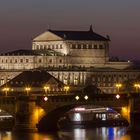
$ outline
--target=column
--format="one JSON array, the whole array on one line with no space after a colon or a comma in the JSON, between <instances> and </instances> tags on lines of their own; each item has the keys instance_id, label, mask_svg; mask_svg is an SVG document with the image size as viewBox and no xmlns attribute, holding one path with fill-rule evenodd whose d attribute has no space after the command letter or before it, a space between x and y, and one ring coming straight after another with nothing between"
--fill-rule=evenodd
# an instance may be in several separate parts
<instances>
[{"instance_id":1,"label":"column","mask_svg":"<svg viewBox=\"0 0 140 140\"><path fill-rule=\"evenodd\" d=\"M35 114L36 116L35 112L36 106L36 101L35 97L29 96L19 96L21 97L17 97L16 110L16 115L15 124L14 131L18 131L22 132L20 131L27 132L33 132L37 131L36 124L38 120L37 121L38 117L38 115L36 118Z\"/></svg>"}]
</instances>

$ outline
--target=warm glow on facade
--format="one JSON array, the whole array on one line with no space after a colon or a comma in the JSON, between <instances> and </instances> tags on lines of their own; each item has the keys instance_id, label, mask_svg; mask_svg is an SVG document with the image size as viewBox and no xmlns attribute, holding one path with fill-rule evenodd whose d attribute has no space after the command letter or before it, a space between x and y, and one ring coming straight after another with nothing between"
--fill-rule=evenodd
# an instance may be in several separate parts
<instances>
[{"instance_id":1,"label":"warm glow on facade","mask_svg":"<svg viewBox=\"0 0 140 140\"><path fill-rule=\"evenodd\" d=\"M129 115L130 113L128 107L124 106L126 107L122 107L121 110L121 115L129 121L130 117L129 119L130 116Z\"/></svg>"},{"instance_id":2,"label":"warm glow on facade","mask_svg":"<svg viewBox=\"0 0 140 140\"><path fill-rule=\"evenodd\" d=\"M40 107L36 107L33 112L33 116L35 121L36 121L36 125L40 119L45 115L45 113L44 109L43 109Z\"/></svg>"},{"instance_id":3,"label":"warm glow on facade","mask_svg":"<svg viewBox=\"0 0 140 140\"><path fill-rule=\"evenodd\" d=\"M46 94L50 91L50 87L47 85L43 87Z\"/></svg>"},{"instance_id":4,"label":"warm glow on facade","mask_svg":"<svg viewBox=\"0 0 140 140\"><path fill-rule=\"evenodd\" d=\"M64 91L65 89L66 93L70 90L70 87L68 86L64 86Z\"/></svg>"},{"instance_id":5,"label":"warm glow on facade","mask_svg":"<svg viewBox=\"0 0 140 140\"><path fill-rule=\"evenodd\" d=\"M117 89L118 88L121 88L122 86L122 84L116 84Z\"/></svg>"},{"instance_id":6,"label":"warm glow on facade","mask_svg":"<svg viewBox=\"0 0 140 140\"><path fill-rule=\"evenodd\" d=\"M31 88L30 87L26 87L25 89L27 92L31 90Z\"/></svg>"},{"instance_id":7,"label":"warm glow on facade","mask_svg":"<svg viewBox=\"0 0 140 140\"><path fill-rule=\"evenodd\" d=\"M27 94L28 97L30 90L31 92L31 88L30 87L26 87L25 90Z\"/></svg>"},{"instance_id":8,"label":"warm glow on facade","mask_svg":"<svg viewBox=\"0 0 140 140\"><path fill-rule=\"evenodd\" d=\"M2 91L6 92L10 91L10 88L6 87L2 89L4 90Z\"/></svg>"},{"instance_id":9,"label":"warm glow on facade","mask_svg":"<svg viewBox=\"0 0 140 140\"><path fill-rule=\"evenodd\" d=\"M122 84L119 83L115 85L118 91L117 91L119 94L120 90L121 86L122 88Z\"/></svg>"},{"instance_id":10,"label":"warm glow on facade","mask_svg":"<svg viewBox=\"0 0 140 140\"><path fill-rule=\"evenodd\" d=\"M5 92L5 96L7 96L7 94L10 90L10 88L8 87L6 87L1 90Z\"/></svg>"},{"instance_id":11,"label":"warm glow on facade","mask_svg":"<svg viewBox=\"0 0 140 140\"><path fill-rule=\"evenodd\" d=\"M140 89L140 84L136 83L138 84L134 84L134 87L139 87Z\"/></svg>"}]
</instances>

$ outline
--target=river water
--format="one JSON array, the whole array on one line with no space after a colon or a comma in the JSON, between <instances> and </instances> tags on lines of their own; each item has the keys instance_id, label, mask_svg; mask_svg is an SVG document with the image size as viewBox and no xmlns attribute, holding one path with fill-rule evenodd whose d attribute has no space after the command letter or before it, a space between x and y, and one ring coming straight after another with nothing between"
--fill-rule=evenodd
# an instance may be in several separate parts
<instances>
[{"instance_id":1,"label":"river water","mask_svg":"<svg viewBox=\"0 0 140 140\"><path fill-rule=\"evenodd\" d=\"M55 132L57 133L47 133L43 134L39 133L17 133L5 131L2 132L1 130L0 135L0 140L139 140L140 138L140 134L128 134L127 132L127 128L123 127L99 127L101 128L87 129L74 129L67 131L66 130Z\"/></svg>"}]
</instances>

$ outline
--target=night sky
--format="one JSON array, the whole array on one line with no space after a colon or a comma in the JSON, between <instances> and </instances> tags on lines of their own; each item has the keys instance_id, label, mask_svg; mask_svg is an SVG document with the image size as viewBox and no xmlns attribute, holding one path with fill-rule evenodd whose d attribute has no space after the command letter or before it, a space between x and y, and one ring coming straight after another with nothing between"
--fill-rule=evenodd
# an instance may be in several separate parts
<instances>
[{"instance_id":1,"label":"night sky","mask_svg":"<svg viewBox=\"0 0 140 140\"><path fill-rule=\"evenodd\" d=\"M105 36L109 35L111 39L110 50L110 56L118 56L121 58L133 60L135 59L140 60L140 4L140 0L1 0L0 3L0 53L14 50L19 49L31 49L31 39L50 28L50 29L65 30L89 30L89 27L92 23L93 27L93 30L98 33Z\"/></svg>"}]
</instances>

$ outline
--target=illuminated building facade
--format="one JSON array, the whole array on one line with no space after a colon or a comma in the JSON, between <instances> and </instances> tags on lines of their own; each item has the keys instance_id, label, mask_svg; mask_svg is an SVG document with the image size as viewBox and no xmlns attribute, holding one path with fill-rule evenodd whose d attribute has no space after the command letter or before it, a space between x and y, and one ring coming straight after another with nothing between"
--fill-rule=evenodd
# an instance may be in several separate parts
<instances>
[{"instance_id":1,"label":"illuminated building facade","mask_svg":"<svg viewBox=\"0 0 140 140\"><path fill-rule=\"evenodd\" d=\"M1 77L0 81L0 85L2 85L22 72L22 71L36 69L45 69L56 78L63 82L64 84L72 86L74 88L81 88L89 84L95 85L100 88L103 92L112 93L116 93L117 89L115 88L115 84L119 82L120 83L129 79L134 79L138 77L140 73L140 70L135 70L129 69L134 64L129 61L111 61L109 54L109 44L110 40L109 36L105 37L93 32L92 25L88 31L65 31L49 30L39 35L32 40L32 50L17 50L12 52L8 52L0 55L0 70L1 68L0 77Z\"/></svg>"}]
</instances>

